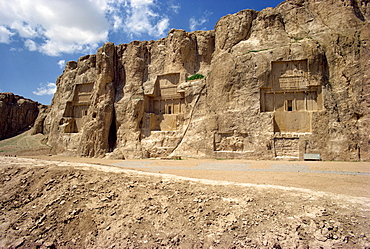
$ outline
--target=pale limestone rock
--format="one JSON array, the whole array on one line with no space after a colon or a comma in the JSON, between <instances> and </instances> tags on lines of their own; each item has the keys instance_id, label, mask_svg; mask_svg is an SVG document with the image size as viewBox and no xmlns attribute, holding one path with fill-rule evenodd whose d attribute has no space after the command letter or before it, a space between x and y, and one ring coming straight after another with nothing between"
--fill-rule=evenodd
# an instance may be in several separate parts
<instances>
[{"instance_id":1,"label":"pale limestone rock","mask_svg":"<svg viewBox=\"0 0 370 249\"><path fill-rule=\"evenodd\" d=\"M249 34L253 20L257 17L257 12L253 10L244 10L235 14L226 16L221 18L217 23L215 27L216 37L216 50L227 50L231 48L239 42L246 39Z\"/></svg>"},{"instance_id":2,"label":"pale limestone rock","mask_svg":"<svg viewBox=\"0 0 370 249\"><path fill-rule=\"evenodd\" d=\"M95 55L81 57L78 62L69 62L57 82L57 89L50 112L44 123L44 132L49 133L49 143L57 153L68 153L80 156L123 158L136 158L176 156L226 158L272 159L277 158L302 159L304 153L320 153L323 160L369 160L369 116L369 72L370 4L366 0L342 1L289 0L274 8L268 8L262 11L246 10L221 18L213 31L198 31L189 33L182 30L171 30L166 38L155 41L134 41L129 44L116 45L107 42ZM186 78L196 73L204 74L205 79L187 82Z\"/></svg>"}]
</instances>

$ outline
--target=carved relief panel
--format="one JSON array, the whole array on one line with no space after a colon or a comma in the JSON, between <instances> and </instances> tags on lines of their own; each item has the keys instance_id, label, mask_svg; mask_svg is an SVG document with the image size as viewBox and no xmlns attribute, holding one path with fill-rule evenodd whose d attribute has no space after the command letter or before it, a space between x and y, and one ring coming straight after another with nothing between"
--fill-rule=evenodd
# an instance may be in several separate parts
<instances>
[{"instance_id":1,"label":"carved relief panel","mask_svg":"<svg viewBox=\"0 0 370 249\"><path fill-rule=\"evenodd\" d=\"M274 140L275 156L279 158L283 158L287 157L294 158L298 158L299 156L299 139L297 138L275 138Z\"/></svg>"},{"instance_id":2,"label":"carved relief panel","mask_svg":"<svg viewBox=\"0 0 370 249\"><path fill-rule=\"evenodd\" d=\"M272 87L275 89L291 89L304 88L308 86L308 80L309 76L307 64L307 60L298 60L294 61L276 61L272 62Z\"/></svg>"},{"instance_id":3,"label":"carved relief panel","mask_svg":"<svg viewBox=\"0 0 370 249\"><path fill-rule=\"evenodd\" d=\"M76 105L79 104L85 103L89 103L92 90L93 90L93 83L85 83L83 84L77 84L75 89L73 101Z\"/></svg>"},{"instance_id":4,"label":"carved relief panel","mask_svg":"<svg viewBox=\"0 0 370 249\"><path fill-rule=\"evenodd\" d=\"M249 151L253 150L253 145L250 137L245 133L241 133L228 132L224 133L215 133L214 138L214 151L227 151L238 152Z\"/></svg>"},{"instance_id":5,"label":"carved relief panel","mask_svg":"<svg viewBox=\"0 0 370 249\"><path fill-rule=\"evenodd\" d=\"M180 74L178 73L173 73L171 74L161 75L157 76L157 80L155 84L155 94L156 96L160 96L165 99L166 98L170 98L172 97L177 98L181 97L179 93L177 93L177 86L179 82L180 78Z\"/></svg>"},{"instance_id":6,"label":"carved relief panel","mask_svg":"<svg viewBox=\"0 0 370 249\"><path fill-rule=\"evenodd\" d=\"M261 96L260 100L261 112L274 112L274 132L295 132L302 133L311 132L311 117L310 112L321 110L323 107L321 86L316 82L311 83L308 62L308 60L294 60L290 61L275 61L271 62L271 73L270 84L266 87L261 88Z\"/></svg>"},{"instance_id":7,"label":"carved relief panel","mask_svg":"<svg viewBox=\"0 0 370 249\"><path fill-rule=\"evenodd\" d=\"M82 84L76 84L75 88L72 101L67 102L63 117L68 118L64 124L66 133L79 133L83 124L83 118L87 115L87 111L89 107L90 103L90 99L94 84L92 83L84 83Z\"/></svg>"},{"instance_id":8,"label":"carved relief panel","mask_svg":"<svg viewBox=\"0 0 370 249\"><path fill-rule=\"evenodd\" d=\"M148 129L151 131L172 131L178 129L178 124L177 120L181 120L180 118L176 118L176 114L177 115L184 113L185 109L185 101L183 93L179 93L177 90L177 86L180 80L180 73L172 73L170 74L158 75L155 83L153 93L145 96L145 112L147 117L150 117L147 122L144 122L144 130Z\"/></svg>"}]
</instances>

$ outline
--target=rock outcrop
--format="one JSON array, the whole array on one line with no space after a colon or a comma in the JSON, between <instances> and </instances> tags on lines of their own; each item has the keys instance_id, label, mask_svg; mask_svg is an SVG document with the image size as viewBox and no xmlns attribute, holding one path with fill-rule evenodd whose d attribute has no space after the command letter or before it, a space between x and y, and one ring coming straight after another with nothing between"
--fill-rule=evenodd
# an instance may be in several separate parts
<instances>
[{"instance_id":1,"label":"rock outcrop","mask_svg":"<svg viewBox=\"0 0 370 249\"><path fill-rule=\"evenodd\" d=\"M269 159L279 158L294 159L303 158L304 154L320 154L323 160L370 160L369 137L370 55L369 49L370 29L370 3L366 0L321 1L309 0L288 0L275 7L260 11L246 10L221 18L212 31L198 31L189 33L182 30L171 30L166 38L155 41L134 41L129 44L116 45L108 43L98 50L96 55L83 56L76 62L69 62L57 82L57 91L54 97L50 113L45 120L44 127L49 136L49 143L57 153L68 153L79 156L123 158L138 158L180 156L199 157ZM203 74L206 78L192 81L185 80L195 73Z\"/></svg>"},{"instance_id":2,"label":"rock outcrop","mask_svg":"<svg viewBox=\"0 0 370 249\"><path fill-rule=\"evenodd\" d=\"M0 140L5 139L11 137L31 128L35 123L40 111L46 108L45 106L37 102L22 97L11 93L0 93Z\"/></svg>"}]
</instances>

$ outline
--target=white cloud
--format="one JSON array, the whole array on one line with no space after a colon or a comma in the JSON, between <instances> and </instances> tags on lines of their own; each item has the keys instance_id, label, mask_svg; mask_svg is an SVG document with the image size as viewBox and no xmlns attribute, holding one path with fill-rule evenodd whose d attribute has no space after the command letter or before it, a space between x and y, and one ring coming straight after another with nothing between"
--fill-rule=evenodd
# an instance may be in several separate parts
<instances>
[{"instance_id":1,"label":"white cloud","mask_svg":"<svg viewBox=\"0 0 370 249\"><path fill-rule=\"evenodd\" d=\"M10 51L15 52L20 52L24 50L23 48L18 48L20 47L14 48L16 47L12 47L11 46Z\"/></svg>"},{"instance_id":2,"label":"white cloud","mask_svg":"<svg viewBox=\"0 0 370 249\"><path fill-rule=\"evenodd\" d=\"M6 28L7 27L1 26L0 27L0 43L6 43L6 44L10 43L10 37L14 35L14 33L13 33Z\"/></svg>"},{"instance_id":3,"label":"white cloud","mask_svg":"<svg viewBox=\"0 0 370 249\"><path fill-rule=\"evenodd\" d=\"M120 29L123 25L123 20L120 16L114 15L112 16L113 22L113 30L116 31Z\"/></svg>"},{"instance_id":4,"label":"white cloud","mask_svg":"<svg viewBox=\"0 0 370 249\"><path fill-rule=\"evenodd\" d=\"M203 25L207 20L203 18L199 19L195 19L195 17L191 17L189 21L189 25L190 31L194 31L198 29L198 27Z\"/></svg>"},{"instance_id":5,"label":"white cloud","mask_svg":"<svg viewBox=\"0 0 370 249\"><path fill-rule=\"evenodd\" d=\"M178 4L172 4L169 6L169 10L176 14L178 14L181 8L182 7Z\"/></svg>"},{"instance_id":6,"label":"white cloud","mask_svg":"<svg viewBox=\"0 0 370 249\"><path fill-rule=\"evenodd\" d=\"M61 60L57 63L62 70L65 66L65 60Z\"/></svg>"},{"instance_id":7,"label":"white cloud","mask_svg":"<svg viewBox=\"0 0 370 249\"><path fill-rule=\"evenodd\" d=\"M127 17L123 24L123 27L125 31L132 35L141 35L146 33L151 36L158 37L165 35L164 31L169 28L169 18L165 16L159 14L156 10L156 6L153 0L129 0L125 2L126 8Z\"/></svg>"},{"instance_id":8,"label":"white cloud","mask_svg":"<svg viewBox=\"0 0 370 249\"><path fill-rule=\"evenodd\" d=\"M203 30L206 28L203 25L207 23L209 21L208 17L213 14L213 13L206 11L203 16L199 18L191 17L189 21L189 25L190 31Z\"/></svg>"},{"instance_id":9,"label":"white cloud","mask_svg":"<svg viewBox=\"0 0 370 249\"><path fill-rule=\"evenodd\" d=\"M45 95L53 95L56 91L56 84L50 82L46 84L40 84L40 86L41 87L37 88L37 91L33 91L33 94L40 96Z\"/></svg>"},{"instance_id":10,"label":"white cloud","mask_svg":"<svg viewBox=\"0 0 370 249\"><path fill-rule=\"evenodd\" d=\"M87 52L91 49L97 48L99 43L108 41L109 22L106 18L106 12L109 0L88 0L90 1L82 0L17 0L0 0L0 42L9 43L9 37L17 33L21 39L25 39L25 47L32 51L37 50L48 55L56 56L62 53Z\"/></svg>"},{"instance_id":11,"label":"white cloud","mask_svg":"<svg viewBox=\"0 0 370 249\"><path fill-rule=\"evenodd\" d=\"M24 43L26 48L28 48L28 50L32 51L36 51L37 49L37 45L33 40L29 39L27 39Z\"/></svg>"},{"instance_id":12,"label":"white cloud","mask_svg":"<svg viewBox=\"0 0 370 249\"><path fill-rule=\"evenodd\" d=\"M27 23L25 22L15 21L10 26L12 30L16 30L18 34L22 37L27 38L34 38L38 36L39 31L39 27L34 27L34 28Z\"/></svg>"},{"instance_id":13,"label":"white cloud","mask_svg":"<svg viewBox=\"0 0 370 249\"><path fill-rule=\"evenodd\" d=\"M140 36L145 34L157 38L165 35L166 30L169 28L169 17L160 9L161 2L156 0L40 0L0 0L0 43L10 43L14 40L22 40L26 49L33 51L37 51L52 56L57 56L63 53L71 53L82 52L87 53L94 52L103 43L108 41L108 36L111 31L126 33L129 37ZM173 13L178 11L179 5L173 4L169 4L166 11Z\"/></svg>"}]
</instances>

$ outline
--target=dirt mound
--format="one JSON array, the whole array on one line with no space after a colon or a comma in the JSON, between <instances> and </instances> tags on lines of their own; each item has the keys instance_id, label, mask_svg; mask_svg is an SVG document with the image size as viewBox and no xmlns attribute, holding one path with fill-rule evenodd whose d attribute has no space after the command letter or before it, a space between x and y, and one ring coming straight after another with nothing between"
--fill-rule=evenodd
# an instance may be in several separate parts
<instances>
[{"instance_id":1,"label":"dirt mound","mask_svg":"<svg viewBox=\"0 0 370 249\"><path fill-rule=\"evenodd\" d=\"M102 166L74 163L43 161L39 160L2 157L0 163L0 248L135 248L155 248L160 247L199 248L203 247L224 248L362 248L370 246L370 226L369 199L341 196L289 188L251 185L239 185L223 182L208 181L208 183L172 176L137 172Z\"/></svg>"}]
</instances>

